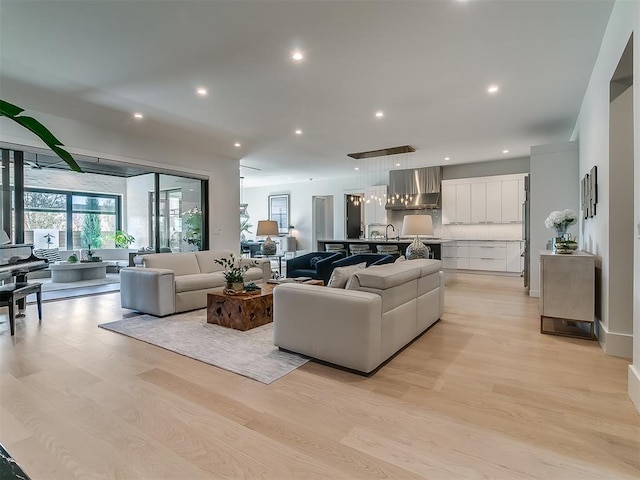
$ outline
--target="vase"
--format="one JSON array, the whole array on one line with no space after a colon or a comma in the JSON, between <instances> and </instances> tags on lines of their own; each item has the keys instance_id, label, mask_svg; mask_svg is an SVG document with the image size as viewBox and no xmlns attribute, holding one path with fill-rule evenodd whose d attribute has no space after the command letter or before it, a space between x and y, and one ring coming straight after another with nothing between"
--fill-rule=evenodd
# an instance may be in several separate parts
<instances>
[{"instance_id":1,"label":"vase","mask_svg":"<svg viewBox=\"0 0 640 480\"><path fill-rule=\"evenodd\" d=\"M564 247L564 243L566 239L566 234L567 228L565 224L555 226L556 234L552 241L552 251L559 253L564 253L565 248Z\"/></svg>"},{"instance_id":2,"label":"vase","mask_svg":"<svg viewBox=\"0 0 640 480\"><path fill-rule=\"evenodd\" d=\"M555 227L556 233L556 237L564 239L566 235L567 231L567 226L563 224Z\"/></svg>"},{"instance_id":3,"label":"vase","mask_svg":"<svg viewBox=\"0 0 640 480\"><path fill-rule=\"evenodd\" d=\"M240 292L244 290L244 282L242 281L238 282L233 282L232 285L232 289L237 292Z\"/></svg>"}]
</instances>

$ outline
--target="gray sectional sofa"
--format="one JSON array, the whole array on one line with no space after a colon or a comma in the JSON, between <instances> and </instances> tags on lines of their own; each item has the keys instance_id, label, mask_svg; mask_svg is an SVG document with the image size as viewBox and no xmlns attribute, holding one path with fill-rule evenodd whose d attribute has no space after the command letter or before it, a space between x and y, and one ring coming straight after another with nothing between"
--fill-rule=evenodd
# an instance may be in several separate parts
<instances>
[{"instance_id":1,"label":"gray sectional sofa","mask_svg":"<svg viewBox=\"0 0 640 480\"><path fill-rule=\"evenodd\" d=\"M444 280L441 261L421 259L370 267L356 271L345 289L295 284L283 284L274 289L274 344L281 348L364 373L371 373L384 362L432 325L442 316L444 304Z\"/></svg>"}]
</instances>

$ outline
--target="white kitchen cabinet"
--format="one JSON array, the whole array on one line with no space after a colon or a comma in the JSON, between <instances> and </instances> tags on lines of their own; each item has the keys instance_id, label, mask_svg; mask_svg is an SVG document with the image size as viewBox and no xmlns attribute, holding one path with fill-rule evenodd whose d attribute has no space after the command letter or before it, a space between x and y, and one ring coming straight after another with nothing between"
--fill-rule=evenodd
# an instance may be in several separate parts
<instances>
[{"instance_id":1,"label":"white kitchen cabinet","mask_svg":"<svg viewBox=\"0 0 640 480\"><path fill-rule=\"evenodd\" d=\"M455 242L450 242L442 246L442 258L444 268L461 269L469 269L469 250L468 241L459 241Z\"/></svg>"},{"instance_id":2,"label":"white kitchen cabinet","mask_svg":"<svg viewBox=\"0 0 640 480\"><path fill-rule=\"evenodd\" d=\"M520 207L518 211L518 218L519 222L523 222L523 206L525 202L526 193L524 187L524 177L523 177L519 179L518 180L518 195L519 197L518 202Z\"/></svg>"},{"instance_id":3,"label":"white kitchen cabinet","mask_svg":"<svg viewBox=\"0 0 640 480\"><path fill-rule=\"evenodd\" d=\"M506 180L501 182L502 186L501 193L501 219L502 223L516 223L520 221L521 215L521 206L519 190L519 181L515 179L513 180Z\"/></svg>"},{"instance_id":4,"label":"white kitchen cabinet","mask_svg":"<svg viewBox=\"0 0 640 480\"><path fill-rule=\"evenodd\" d=\"M498 180L496 181L486 181L486 223L502 223L502 181Z\"/></svg>"},{"instance_id":5,"label":"white kitchen cabinet","mask_svg":"<svg viewBox=\"0 0 640 480\"><path fill-rule=\"evenodd\" d=\"M476 270L497 271L506 272L506 242L494 241L469 241L469 269Z\"/></svg>"},{"instance_id":6,"label":"white kitchen cabinet","mask_svg":"<svg viewBox=\"0 0 640 480\"><path fill-rule=\"evenodd\" d=\"M522 250L523 246L522 242L507 242L506 246L507 264L507 272L521 273L523 269L522 261L523 263Z\"/></svg>"},{"instance_id":7,"label":"white kitchen cabinet","mask_svg":"<svg viewBox=\"0 0 640 480\"><path fill-rule=\"evenodd\" d=\"M493 224L516 223L522 222L522 204L524 200L524 175L500 175L489 177L480 177L442 181L442 205L443 211L442 224Z\"/></svg>"},{"instance_id":8,"label":"white kitchen cabinet","mask_svg":"<svg viewBox=\"0 0 640 480\"><path fill-rule=\"evenodd\" d=\"M457 241L456 244L456 258L457 264L459 269L469 269L469 241Z\"/></svg>"},{"instance_id":9,"label":"white kitchen cabinet","mask_svg":"<svg viewBox=\"0 0 640 480\"><path fill-rule=\"evenodd\" d=\"M471 187L469 183L456 184L456 183L443 181L441 189L442 195L442 224L467 224L471 223Z\"/></svg>"},{"instance_id":10,"label":"white kitchen cabinet","mask_svg":"<svg viewBox=\"0 0 640 480\"><path fill-rule=\"evenodd\" d=\"M486 204L486 182L470 184L471 192L470 190L471 200L471 223L478 224L486 222L487 205Z\"/></svg>"},{"instance_id":11,"label":"white kitchen cabinet","mask_svg":"<svg viewBox=\"0 0 640 480\"><path fill-rule=\"evenodd\" d=\"M470 184L460 184L456 186L456 219L457 223L467 224L471 223L471 191Z\"/></svg>"},{"instance_id":12,"label":"white kitchen cabinet","mask_svg":"<svg viewBox=\"0 0 640 480\"><path fill-rule=\"evenodd\" d=\"M448 183L443 181L441 186L442 214L442 224L451 224L456 222L456 185L452 183Z\"/></svg>"},{"instance_id":13,"label":"white kitchen cabinet","mask_svg":"<svg viewBox=\"0 0 640 480\"><path fill-rule=\"evenodd\" d=\"M451 245L443 250L443 255L448 258L448 262L456 265L458 269L480 270L487 271L518 273L522 271L522 241L478 241L458 240L455 245L455 250Z\"/></svg>"},{"instance_id":14,"label":"white kitchen cabinet","mask_svg":"<svg viewBox=\"0 0 640 480\"><path fill-rule=\"evenodd\" d=\"M366 225L375 224L387 225L387 213L385 208L386 202L386 193L387 189L386 185L381 185L377 186L373 186L365 187L364 212L364 222Z\"/></svg>"}]
</instances>

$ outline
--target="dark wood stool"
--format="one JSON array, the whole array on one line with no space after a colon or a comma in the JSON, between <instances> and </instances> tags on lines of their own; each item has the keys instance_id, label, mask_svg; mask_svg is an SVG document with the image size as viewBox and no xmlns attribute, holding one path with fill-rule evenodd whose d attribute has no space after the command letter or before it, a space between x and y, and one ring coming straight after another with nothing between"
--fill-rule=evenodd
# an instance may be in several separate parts
<instances>
[{"instance_id":1,"label":"dark wood stool","mask_svg":"<svg viewBox=\"0 0 640 480\"><path fill-rule=\"evenodd\" d=\"M39 283L33 283L18 282L2 285L0 285L0 306L8 306L9 310L9 319L11 336L13 336L15 332L15 303L19 300L24 299L29 295L35 293L37 298L38 317L41 321L42 317L42 301L41 284Z\"/></svg>"}]
</instances>

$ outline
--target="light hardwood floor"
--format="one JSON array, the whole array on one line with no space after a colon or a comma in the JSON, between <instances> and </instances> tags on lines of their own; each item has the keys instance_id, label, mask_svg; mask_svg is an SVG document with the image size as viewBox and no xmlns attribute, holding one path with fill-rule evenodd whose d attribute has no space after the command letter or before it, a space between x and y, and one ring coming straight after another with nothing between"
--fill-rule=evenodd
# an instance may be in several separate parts
<instances>
[{"instance_id":1,"label":"light hardwood floor","mask_svg":"<svg viewBox=\"0 0 640 480\"><path fill-rule=\"evenodd\" d=\"M10 338L7 323L0 325L0 441L34 480L79 478L174 479L256 478L273 479L370 479L478 479L631 479L640 477L640 419L626 393L628 360L605 356L596 342L540 334L537 300L524 296L520 278L460 274L457 282L447 287L445 313L442 320L369 379L312 362L268 386L100 328L95 325L122 318L118 293L44 303L44 320L38 325L35 307L29 306L26 320L18 320L16 337Z\"/></svg>"}]
</instances>

